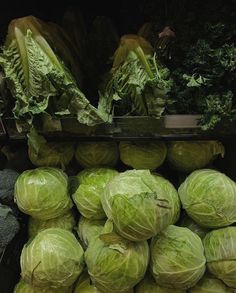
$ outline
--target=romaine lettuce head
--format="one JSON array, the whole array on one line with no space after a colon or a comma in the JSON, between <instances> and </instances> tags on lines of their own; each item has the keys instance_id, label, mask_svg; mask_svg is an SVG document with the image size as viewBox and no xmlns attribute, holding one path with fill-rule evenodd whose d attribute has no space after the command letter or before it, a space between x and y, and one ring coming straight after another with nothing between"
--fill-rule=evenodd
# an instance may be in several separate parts
<instances>
[{"instance_id":1,"label":"romaine lettuce head","mask_svg":"<svg viewBox=\"0 0 236 293\"><path fill-rule=\"evenodd\" d=\"M99 141L95 142L80 142L77 146L76 152L75 153L75 157L77 161L81 166L85 168L100 167L113 167L117 164L119 157L119 151L116 142L108 142Z\"/></svg>"},{"instance_id":2,"label":"romaine lettuce head","mask_svg":"<svg viewBox=\"0 0 236 293\"><path fill-rule=\"evenodd\" d=\"M85 253L85 259L90 277L97 288L103 292L122 293L132 289L143 277L146 271L149 261L149 248L146 241L138 242L132 242L125 239L113 232L113 228L112 223L108 221L105 226L100 236L90 243Z\"/></svg>"},{"instance_id":3,"label":"romaine lettuce head","mask_svg":"<svg viewBox=\"0 0 236 293\"><path fill-rule=\"evenodd\" d=\"M151 245L151 254L150 269L152 274L158 285L176 289L187 289L195 285L202 277L205 271L205 266L206 260L204 254L204 250L202 242L198 235L186 228L170 225L159 235L155 236L152 240Z\"/></svg>"},{"instance_id":4,"label":"romaine lettuce head","mask_svg":"<svg viewBox=\"0 0 236 293\"><path fill-rule=\"evenodd\" d=\"M101 233L104 227L106 221L105 219L101 220L91 220L81 216L79 220L77 232L80 239L82 243L84 248L88 248L87 247L91 241L98 237Z\"/></svg>"},{"instance_id":5,"label":"romaine lettuce head","mask_svg":"<svg viewBox=\"0 0 236 293\"><path fill-rule=\"evenodd\" d=\"M217 141L173 141L168 143L167 159L171 166L175 169L182 172L191 172L197 169L200 169L205 167L210 163L218 156L224 157L224 147L221 142Z\"/></svg>"},{"instance_id":6,"label":"romaine lettuce head","mask_svg":"<svg viewBox=\"0 0 236 293\"><path fill-rule=\"evenodd\" d=\"M69 287L54 288L46 287L42 288L33 286L29 284L22 279L16 284L16 285L14 289L14 293L71 293L73 288Z\"/></svg>"},{"instance_id":7,"label":"romaine lettuce head","mask_svg":"<svg viewBox=\"0 0 236 293\"><path fill-rule=\"evenodd\" d=\"M150 274L146 274L146 275L142 281L136 286L135 292L138 293L173 293L173 289L159 286ZM174 289L174 292L177 293L184 293L187 291L179 289Z\"/></svg>"},{"instance_id":8,"label":"romaine lettuce head","mask_svg":"<svg viewBox=\"0 0 236 293\"><path fill-rule=\"evenodd\" d=\"M205 253L207 261L207 267L210 272L219 279L221 280L228 286L236 289L236 231L236 227L232 227L222 228L223 229L214 230L208 233L204 239L203 244L204 242Z\"/></svg>"},{"instance_id":9,"label":"romaine lettuce head","mask_svg":"<svg viewBox=\"0 0 236 293\"><path fill-rule=\"evenodd\" d=\"M28 135L28 153L30 160L34 165L39 167L44 166L58 167L65 168L69 163L72 159L74 155L74 146L72 143L60 142L47 142L45 138L37 133L33 128Z\"/></svg>"},{"instance_id":10,"label":"romaine lettuce head","mask_svg":"<svg viewBox=\"0 0 236 293\"><path fill-rule=\"evenodd\" d=\"M84 266L83 249L73 234L65 229L55 228L50 228L40 232L24 246L21 255L20 264L21 262L21 275L24 280L33 286L40 287L49 287L58 288L71 286L76 280L83 270Z\"/></svg>"},{"instance_id":11,"label":"romaine lettuce head","mask_svg":"<svg viewBox=\"0 0 236 293\"><path fill-rule=\"evenodd\" d=\"M236 184L231 179L221 172L209 169L204 169L195 171L189 175L179 188L179 194L183 207L191 218L198 224L201 226L212 228L222 227L233 224L236 220Z\"/></svg>"},{"instance_id":12,"label":"romaine lettuce head","mask_svg":"<svg viewBox=\"0 0 236 293\"><path fill-rule=\"evenodd\" d=\"M25 213L37 219L46 220L54 218L61 216L71 209L72 205L72 202L69 196L68 191L68 179L66 174L62 170L54 168L48 167L43 167L30 170L28 170L22 173L18 178L15 185L15 200L20 210Z\"/></svg>"},{"instance_id":13,"label":"romaine lettuce head","mask_svg":"<svg viewBox=\"0 0 236 293\"><path fill-rule=\"evenodd\" d=\"M73 195L73 199L80 213L85 217L89 219L102 219L107 218L101 204L101 198L104 188L108 182L118 174L118 172L112 169L104 168L92 168L90 169L86 169L80 172L78 175L80 185L76 191Z\"/></svg>"},{"instance_id":14,"label":"romaine lettuce head","mask_svg":"<svg viewBox=\"0 0 236 293\"><path fill-rule=\"evenodd\" d=\"M161 176L153 175L147 170L131 170L119 174L106 185L102 198L102 204L107 217L112 220L118 233L127 239L134 241L142 241L150 238L158 233L169 225L175 223L178 219L180 211L180 204L177 192L172 184L167 180Z\"/></svg>"},{"instance_id":15,"label":"romaine lettuce head","mask_svg":"<svg viewBox=\"0 0 236 293\"><path fill-rule=\"evenodd\" d=\"M164 161L166 156L167 150L166 146L164 142L135 142L123 141L125 142L120 142L119 146L120 154L121 161L125 164L135 169L148 169L153 170L159 167Z\"/></svg>"},{"instance_id":16,"label":"romaine lettuce head","mask_svg":"<svg viewBox=\"0 0 236 293\"><path fill-rule=\"evenodd\" d=\"M194 287L190 288L188 292L191 293L232 293L232 290L225 285L222 281L211 276L204 276Z\"/></svg>"},{"instance_id":17,"label":"romaine lettuce head","mask_svg":"<svg viewBox=\"0 0 236 293\"><path fill-rule=\"evenodd\" d=\"M60 228L72 231L76 224L74 216L72 212L73 211L69 211L63 215L59 217L47 220L43 220L37 219L31 217L29 218L28 227L28 234L29 238L34 237L41 231L50 228Z\"/></svg>"},{"instance_id":18,"label":"romaine lettuce head","mask_svg":"<svg viewBox=\"0 0 236 293\"><path fill-rule=\"evenodd\" d=\"M15 99L15 105L12 111L15 117L19 119L26 119L30 125L36 116L42 118L43 113L49 115L49 117L56 116L58 117L68 115L76 117L81 124L94 125L108 120L109 118L105 111L106 105L100 105L99 110L90 104L89 100L85 96L78 87L76 80L70 71L70 68L76 76L80 77L79 67L76 59L72 51L73 44L68 42L68 38L61 28L54 24L45 22L33 16L28 16L12 20L9 25L7 37L1 52L0 59L0 64L5 74L5 78L12 95Z\"/></svg>"}]
</instances>

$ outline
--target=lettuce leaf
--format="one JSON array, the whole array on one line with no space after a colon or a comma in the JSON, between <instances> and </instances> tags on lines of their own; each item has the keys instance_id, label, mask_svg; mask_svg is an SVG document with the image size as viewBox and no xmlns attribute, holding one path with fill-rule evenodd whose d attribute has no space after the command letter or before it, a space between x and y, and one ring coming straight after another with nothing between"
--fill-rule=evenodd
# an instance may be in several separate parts
<instances>
[{"instance_id":1,"label":"lettuce leaf","mask_svg":"<svg viewBox=\"0 0 236 293\"><path fill-rule=\"evenodd\" d=\"M114 55L113 67L105 86L100 93L100 104L106 104L108 110L109 106L112 113L114 107L115 113L119 115L146 115L160 118L164 111L165 107L169 100L168 93L170 90L172 82L169 78L169 73L168 69L160 65L157 60L152 47L146 40L139 36L133 35L126 35L121 38L120 45Z\"/></svg>"},{"instance_id":2,"label":"lettuce leaf","mask_svg":"<svg viewBox=\"0 0 236 293\"><path fill-rule=\"evenodd\" d=\"M50 25L32 16L12 20L8 29L8 33L0 59L0 64L3 68L10 91L15 98L15 105L13 112L15 118L24 119L31 123L36 115L43 113L48 113L49 115L66 116L64 115L76 116L79 122L88 125L93 125L107 121L102 112L91 105L89 101L78 87L75 79L68 68L66 67L65 63L73 63L71 52L66 48L65 41L61 38L57 28ZM60 52L66 62L64 63L59 56ZM54 53L58 50L58 54Z\"/></svg>"}]
</instances>

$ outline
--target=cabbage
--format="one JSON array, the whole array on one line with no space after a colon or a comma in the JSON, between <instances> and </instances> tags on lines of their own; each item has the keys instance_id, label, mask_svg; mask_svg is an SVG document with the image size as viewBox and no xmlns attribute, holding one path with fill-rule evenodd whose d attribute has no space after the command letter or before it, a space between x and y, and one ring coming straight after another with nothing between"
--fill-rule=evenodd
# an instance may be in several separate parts
<instances>
[{"instance_id":1,"label":"cabbage","mask_svg":"<svg viewBox=\"0 0 236 293\"><path fill-rule=\"evenodd\" d=\"M148 239L155 235L170 224L175 223L179 217L180 205L177 192L171 183L167 180L159 176L153 175L147 170L130 170L118 175L108 183L104 190L104 193L102 197L102 204L107 217L113 221L119 234L132 241L139 241Z\"/></svg>"},{"instance_id":2,"label":"cabbage","mask_svg":"<svg viewBox=\"0 0 236 293\"><path fill-rule=\"evenodd\" d=\"M205 253L207 261L207 267L210 272L218 278L222 280L227 286L232 287L236 289L236 227L228 227L209 232L206 236L203 243L204 243Z\"/></svg>"},{"instance_id":3,"label":"cabbage","mask_svg":"<svg viewBox=\"0 0 236 293\"><path fill-rule=\"evenodd\" d=\"M37 132L32 128L28 137L28 154L31 161L34 165L39 167L42 166L60 167L63 168L69 164L72 159L74 155L74 145L70 143L62 142L47 142L43 136L37 134Z\"/></svg>"},{"instance_id":4,"label":"cabbage","mask_svg":"<svg viewBox=\"0 0 236 293\"><path fill-rule=\"evenodd\" d=\"M114 167L117 163L119 158L119 154L118 147L116 143L117 142L107 142L98 141L96 142L80 142L77 146L76 152L75 153L75 157L77 161L81 166L85 168L100 167Z\"/></svg>"},{"instance_id":5,"label":"cabbage","mask_svg":"<svg viewBox=\"0 0 236 293\"><path fill-rule=\"evenodd\" d=\"M14 293L71 293L72 291L71 287L51 288L49 287L44 288L40 288L38 287L32 286L24 281L22 278L17 284L14 289Z\"/></svg>"},{"instance_id":6,"label":"cabbage","mask_svg":"<svg viewBox=\"0 0 236 293\"><path fill-rule=\"evenodd\" d=\"M82 272L84 266L83 249L73 234L66 230L58 228L50 228L40 232L25 245L22 251L20 260L21 266L21 275L24 280L33 286L42 287L55 287L55 288L71 286Z\"/></svg>"},{"instance_id":7,"label":"cabbage","mask_svg":"<svg viewBox=\"0 0 236 293\"><path fill-rule=\"evenodd\" d=\"M197 235L187 228L186 228L171 225L160 234L154 237L151 243L151 257L150 266L151 272L157 283L161 286L178 289L187 289L195 285L202 277L205 271L205 264L206 260L204 254L204 249L201 240Z\"/></svg>"},{"instance_id":8,"label":"cabbage","mask_svg":"<svg viewBox=\"0 0 236 293\"><path fill-rule=\"evenodd\" d=\"M88 274L87 273L83 273L80 277L73 293L103 293L95 287L92 283ZM132 293L133 291L132 289L125 292L126 293Z\"/></svg>"},{"instance_id":9,"label":"cabbage","mask_svg":"<svg viewBox=\"0 0 236 293\"><path fill-rule=\"evenodd\" d=\"M94 220L86 219L85 217L81 217L79 220L77 232L80 239L82 243L84 248L88 248L87 247L92 240L99 236L102 231L106 221L105 219L101 220Z\"/></svg>"},{"instance_id":10,"label":"cabbage","mask_svg":"<svg viewBox=\"0 0 236 293\"><path fill-rule=\"evenodd\" d=\"M29 219L28 226L28 234L29 238L31 237L35 237L39 232L48 228L60 228L72 231L75 226L76 225L74 216L72 212L70 211L65 214L57 218L46 220L41 220L30 217Z\"/></svg>"},{"instance_id":11,"label":"cabbage","mask_svg":"<svg viewBox=\"0 0 236 293\"><path fill-rule=\"evenodd\" d=\"M185 216L180 220L179 225L180 226L185 227L189 229L193 232L195 233L202 239L204 238L208 231L208 229L200 226L196 223L189 217L187 216Z\"/></svg>"},{"instance_id":12,"label":"cabbage","mask_svg":"<svg viewBox=\"0 0 236 293\"><path fill-rule=\"evenodd\" d=\"M147 274L143 280L136 286L136 288L135 292L138 293L173 293L173 289L168 288L159 286L151 276L152 275ZM179 289L175 289L174 292L177 293L184 293L187 291Z\"/></svg>"},{"instance_id":13,"label":"cabbage","mask_svg":"<svg viewBox=\"0 0 236 293\"><path fill-rule=\"evenodd\" d=\"M229 293L233 291L231 289L226 287L226 285L221 281L213 277L209 276L206 276L202 278L194 287L190 288L188 292L191 293Z\"/></svg>"},{"instance_id":14,"label":"cabbage","mask_svg":"<svg viewBox=\"0 0 236 293\"><path fill-rule=\"evenodd\" d=\"M73 293L103 293L95 287L91 282L89 275L87 273L83 273L80 277Z\"/></svg>"},{"instance_id":15,"label":"cabbage","mask_svg":"<svg viewBox=\"0 0 236 293\"><path fill-rule=\"evenodd\" d=\"M143 277L147 268L149 260L149 248L146 241L138 242L131 242L125 239L113 232L113 228L111 222L108 221L105 226L102 232L103 234L89 243L89 245L85 253L85 259L89 274L96 287L103 292L123 293L133 288Z\"/></svg>"},{"instance_id":16,"label":"cabbage","mask_svg":"<svg viewBox=\"0 0 236 293\"><path fill-rule=\"evenodd\" d=\"M32 170L28 170L24 172L19 176L15 185L15 200L20 210L25 213L35 218L39 219L46 220L58 217L64 214L69 211L72 206L72 202L69 196L68 191L68 179L66 174L62 170L54 168L46 167L42 167Z\"/></svg>"},{"instance_id":17,"label":"cabbage","mask_svg":"<svg viewBox=\"0 0 236 293\"><path fill-rule=\"evenodd\" d=\"M205 227L214 228L226 226L236 222L236 183L224 174L214 170L206 169L193 171L181 185L179 189L179 194L183 207L191 218L198 224Z\"/></svg>"},{"instance_id":18,"label":"cabbage","mask_svg":"<svg viewBox=\"0 0 236 293\"><path fill-rule=\"evenodd\" d=\"M79 181L80 185L76 191L73 195L73 199L80 213L85 217L91 219L102 219L107 218L101 204L101 196L103 192L105 185L114 177L119 173L113 169L103 168L92 168L90 169L86 169L78 174Z\"/></svg>"},{"instance_id":19,"label":"cabbage","mask_svg":"<svg viewBox=\"0 0 236 293\"><path fill-rule=\"evenodd\" d=\"M120 142L119 148L121 161L125 164L135 169L148 169L153 170L157 168L162 165L164 161L166 156L167 150L166 146L164 142L127 142L123 141L125 142Z\"/></svg>"},{"instance_id":20,"label":"cabbage","mask_svg":"<svg viewBox=\"0 0 236 293\"><path fill-rule=\"evenodd\" d=\"M197 169L200 169L205 167L215 159L219 155L224 158L224 147L221 142L215 141L173 141L168 144L167 159L171 166L175 169L179 171L186 172L191 172Z\"/></svg>"}]
</instances>

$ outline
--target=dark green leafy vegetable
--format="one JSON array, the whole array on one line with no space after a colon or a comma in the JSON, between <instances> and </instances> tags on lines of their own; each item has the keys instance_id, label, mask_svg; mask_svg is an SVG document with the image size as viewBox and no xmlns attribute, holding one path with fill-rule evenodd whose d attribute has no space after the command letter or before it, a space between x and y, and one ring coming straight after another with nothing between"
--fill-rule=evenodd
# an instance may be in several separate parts
<instances>
[{"instance_id":1,"label":"dark green leafy vegetable","mask_svg":"<svg viewBox=\"0 0 236 293\"><path fill-rule=\"evenodd\" d=\"M4 169L0 171L0 202L3 204L10 204L13 202L14 198L14 186L17 179L19 175L19 173L13 170L9 169Z\"/></svg>"},{"instance_id":2,"label":"dark green leafy vegetable","mask_svg":"<svg viewBox=\"0 0 236 293\"><path fill-rule=\"evenodd\" d=\"M234 99L236 90L236 48L233 40L236 35L236 27L227 25L220 23L214 25L210 24L206 24L203 32L201 38L186 48L186 53L181 66L175 69L172 75L174 82L172 90L172 97L176 102L168 109L172 113L184 113L191 114L200 113L204 115L201 121L202 128L205 130L214 128L221 120L236 120L236 104Z\"/></svg>"},{"instance_id":3,"label":"dark green leafy vegetable","mask_svg":"<svg viewBox=\"0 0 236 293\"><path fill-rule=\"evenodd\" d=\"M20 226L18 221L14 215L13 214L12 210L8 206L2 205L0 203L0 254L15 236L19 230Z\"/></svg>"}]
</instances>

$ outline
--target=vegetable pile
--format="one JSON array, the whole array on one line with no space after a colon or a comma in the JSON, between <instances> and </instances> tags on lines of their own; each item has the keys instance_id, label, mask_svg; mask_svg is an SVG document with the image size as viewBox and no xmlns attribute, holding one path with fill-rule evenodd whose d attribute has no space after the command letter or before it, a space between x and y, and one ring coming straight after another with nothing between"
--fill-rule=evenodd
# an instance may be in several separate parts
<instances>
[{"instance_id":1,"label":"vegetable pile","mask_svg":"<svg viewBox=\"0 0 236 293\"><path fill-rule=\"evenodd\" d=\"M6 116L13 114L19 125L26 122L30 125L41 125L45 128L57 129L59 118L75 117L81 124L92 126L112 120L113 116L150 116L157 119L167 114L199 114L203 116L199 122L203 130L213 129L221 122L236 121L235 87L236 81L235 41L236 31L236 24L228 24L226 20L216 22L210 19L198 24L195 19L179 20L173 19L173 26L161 27L161 19L156 19L153 15L153 11L149 13L150 20L131 34L118 35L118 30L109 18L100 16L88 25L79 10L70 8L65 13L61 26L51 22L46 22L33 16L29 16L12 20L9 25L7 35L0 53L0 114ZM32 150L31 155L40 165L44 164L37 157L37 151ZM189 26L195 28L196 34L189 32Z\"/></svg>"},{"instance_id":2,"label":"vegetable pile","mask_svg":"<svg viewBox=\"0 0 236 293\"><path fill-rule=\"evenodd\" d=\"M15 178L14 199L20 211L27 215L28 237L20 255L21 278L15 287L15 292L97 292L105 293L158 292L221 292L233 292L236 288L236 266L235 259L236 231L235 222L236 183L220 171L210 168L219 153L224 153L224 146L219 141L200 142L184 142L172 142L167 147L163 141L157 144L147 143L145 153L145 143L134 142L132 155L134 164L136 158L140 169L131 169L128 162L127 166L116 164L111 160L114 148L117 163L119 151L124 151L123 145L131 146L130 142L121 142L120 147L114 142L106 147L106 142L101 146L107 151L102 156L99 142L87 142L88 150L80 143L77 150L81 149L89 168L84 168L75 175L67 177L68 167L63 170L51 166L37 167L25 171ZM9 221L8 227L1 231L10 237L1 238L9 242L14 238L9 231L17 233L19 225L10 208L1 206L4 224ZM174 182L160 174L166 169L173 169L184 178L181 184ZM162 160L171 156L178 164L171 164L167 158L163 166L157 168L156 158L162 157L165 149L165 155ZM194 156L196 161L189 170L187 162L191 161ZM204 155L197 157L199 150L206 156L203 164ZM184 156L183 165L179 159L180 155ZM149 157L153 151L153 162ZM74 159L74 164L79 167L78 162ZM56 152L54 158L61 155ZM0 249L8 244L4 242ZM46 162L53 162L48 157ZM155 151L160 150L160 156ZM134 157L137 149L138 156ZM150 171L147 166L152 166ZM175 143L177 147L172 149Z\"/></svg>"}]
</instances>

